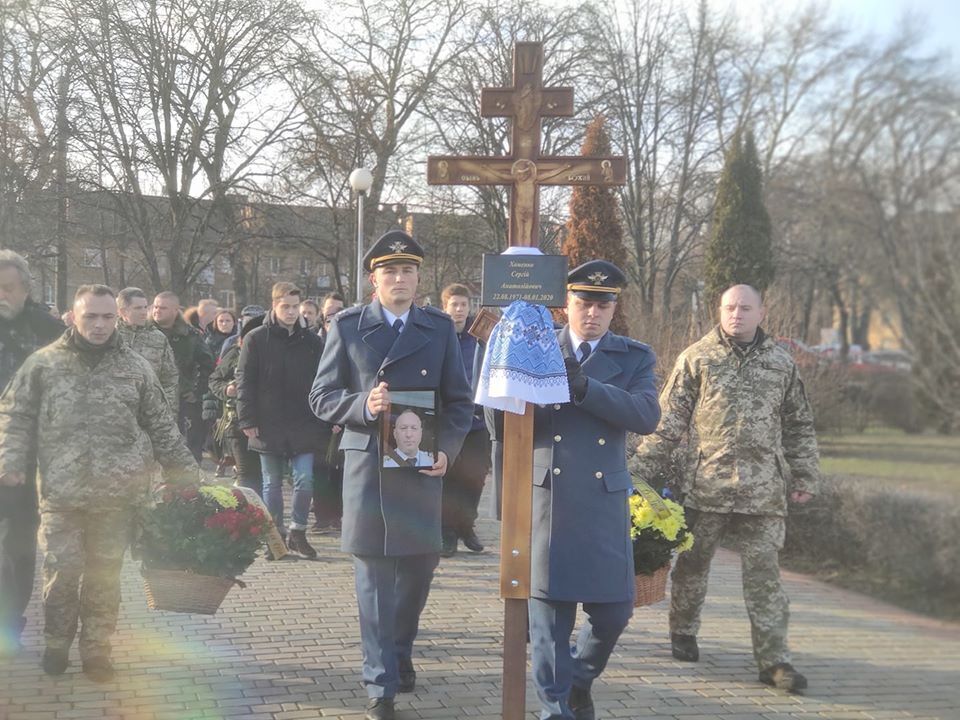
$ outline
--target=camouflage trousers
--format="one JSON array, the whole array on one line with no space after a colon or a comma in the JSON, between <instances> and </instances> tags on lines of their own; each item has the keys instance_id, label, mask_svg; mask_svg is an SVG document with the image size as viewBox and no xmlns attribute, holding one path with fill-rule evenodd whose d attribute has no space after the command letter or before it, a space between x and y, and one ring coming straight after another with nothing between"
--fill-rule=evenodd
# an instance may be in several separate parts
<instances>
[{"instance_id":1,"label":"camouflage trousers","mask_svg":"<svg viewBox=\"0 0 960 720\"><path fill-rule=\"evenodd\" d=\"M120 605L120 575L124 551L129 543L133 510L113 510L90 511L42 512L39 535L43 558L42 571L45 626L44 631L47 648L69 649L77 632L78 621L81 625L79 647L82 658L109 657L111 649L110 639L115 629Z\"/></svg>"},{"instance_id":2,"label":"camouflage trousers","mask_svg":"<svg viewBox=\"0 0 960 720\"><path fill-rule=\"evenodd\" d=\"M781 583L779 567L779 552L783 545L785 533L784 517L702 512L686 507L687 519L695 538L693 548L678 556L672 575L670 633L697 636L700 626L700 616L706 595L710 565L718 544L724 540L741 555L743 594L751 625L753 653L760 670L779 663L791 662L787 642L787 633L789 618L789 601Z\"/></svg>"}]
</instances>

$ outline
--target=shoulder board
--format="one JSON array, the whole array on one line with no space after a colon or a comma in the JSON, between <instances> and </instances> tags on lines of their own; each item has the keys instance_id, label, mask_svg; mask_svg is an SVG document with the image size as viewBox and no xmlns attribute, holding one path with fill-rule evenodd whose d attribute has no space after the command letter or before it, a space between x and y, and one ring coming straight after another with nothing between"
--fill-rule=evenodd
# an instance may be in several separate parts
<instances>
[{"instance_id":1,"label":"shoulder board","mask_svg":"<svg viewBox=\"0 0 960 720\"><path fill-rule=\"evenodd\" d=\"M641 350L648 352L653 351L650 345L644 343L629 337L623 336L626 343L629 347Z\"/></svg>"},{"instance_id":2,"label":"shoulder board","mask_svg":"<svg viewBox=\"0 0 960 720\"><path fill-rule=\"evenodd\" d=\"M443 318L450 319L450 317L448 314L432 305L428 305L426 306L420 306L420 309L432 315Z\"/></svg>"},{"instance_id":3,"label":"shoulder board","mask_svg":"<svg viewBox=\"0 0 960 720\"><path fill-rule=\"evenodd\" d=\"M354 316L359 314L362 310L364 306L351 306L353 307L346 308L338 312L334 317L334 321L338 323L345 318Z\"/></svg>"}]
</instances>

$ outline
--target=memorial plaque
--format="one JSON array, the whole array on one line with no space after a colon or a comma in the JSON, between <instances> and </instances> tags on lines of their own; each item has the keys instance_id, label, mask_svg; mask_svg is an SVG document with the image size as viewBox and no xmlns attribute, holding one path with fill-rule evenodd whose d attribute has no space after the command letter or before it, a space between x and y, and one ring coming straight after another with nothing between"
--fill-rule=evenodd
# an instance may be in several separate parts
<instances>
[{"instance_id":1,"label":"memorial plaque","mask_svg":"<svg viewBox=\"0 0 960 720\"><path fill-rule=\"evenodd\" d=\"M568 257L564 255L511 255L485 254L483 258L481 305L491 307L506 306L517 300L550 307L562 307L566 305L566 281L568 269Z\"/></svg>"}]
</instances>

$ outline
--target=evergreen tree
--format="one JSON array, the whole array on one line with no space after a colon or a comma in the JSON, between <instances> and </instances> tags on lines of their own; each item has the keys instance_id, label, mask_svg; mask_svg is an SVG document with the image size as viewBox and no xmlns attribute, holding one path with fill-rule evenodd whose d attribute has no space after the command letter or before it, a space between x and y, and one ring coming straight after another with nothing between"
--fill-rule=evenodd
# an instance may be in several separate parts
<instances>
[{"instance_id":1,"label":"evergreen tree","mask_svg":"<svg viewBox=\"0 0 960 720\"><path fill-rule=\"evenodd\" d=\"M569 265L571 269L585 262L596 259L603 259L615 264L626 272L627 253L623 240L623 232L620 216L619 202L614 187L576 186L572 193L567 231L560 251L569 257ZM597 116L588 126L581 153L585 156L603 156L611 154L611 140L606 130L604 116ZM621 302L618 302L610 329L617 334L628 335L629 330Z\"/></svg>"},{"instance_id":2,"label":"evergreen tree","mask_svg":"<svg viewBox=\"0 0 960 720\"><path fill-rule=\"evenodd\" d=\"M752 131L737 131L725 156L725 162L718 186L710 240L706 249L704 302L715 313L722 293L731 286L737 284L749 284L763 293L773 281L775 270L773 259L771 221L763 202L762 191L762 173Z\"/></svg>"}]
</instances>

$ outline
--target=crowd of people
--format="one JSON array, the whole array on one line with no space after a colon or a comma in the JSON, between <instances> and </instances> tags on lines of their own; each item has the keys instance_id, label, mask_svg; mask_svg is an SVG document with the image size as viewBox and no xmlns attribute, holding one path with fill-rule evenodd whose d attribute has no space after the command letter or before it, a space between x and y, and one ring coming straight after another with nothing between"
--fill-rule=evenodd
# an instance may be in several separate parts
<instances>
[{"instance_id":1,"label":"crowd of people","mask_svg":"<svg viewBox=\"0 0 960 720\"><path fill-rule=\"evenodd\" d=\"M393 720L396 695L416 689L414 644L436 566L460 548L483 552L475 526L484 482L492 468L499 505L503 417L474 403L486 345L470 334L471 291L457 282L443 289L440 308L416 305L424 251L414 238L396 229L378 239L363 258L373 291L369 304L348 308L337 293L314 301L289 281L273 285L269 308L249 304L237 314L209 299L185 310L176 294L86 284L77 290L67 327L30 298L30 269L19 254L0 250L0 455L0 656L16 656L32 589L38 537L43 560L44 672L65 673L77 629L83 672L95 682L114 677L110 641L118 617L120 571L136 508L157 480L157 463L168 482L196 482L205 452L223 476L260 494L292 554L316 558L307 535L312 510L315 530L340 532L342 550L353 556L368 720ZM720 301L720 323L680 356L658 399L651 347L608 330L627 277L618 267L599 258L569 271L565 326L513 328L509 341L532 348L547 338L562 352L561 369L569 402L537 404L534 414L533 517L529 626L533 675L544 720L593 720L592 688L633 612L634 584L627 501L634 484L627 466L627 433L648 436L636 453L640 474L654 482L682 441L690 454L689 471L676 484L696 538L693 551L680 556L674 574L669 628L676 659L698 661L697 635L711 557L721 539L736 541L743 559L744 588L760 682L789 691L802 691L807 680L792 667L786 640L788 613L777 561L789 504L807 502L818 490L817 450L811 414L795 364L760 328L765 312L760 294L748 285L731 286ZM404 401L420 392L436 399L424 413ZM579 607L588 616L572 649L570 639ZM282 492L287 475L293 482L288 522Z\"/></svg>"}]
</instances>

